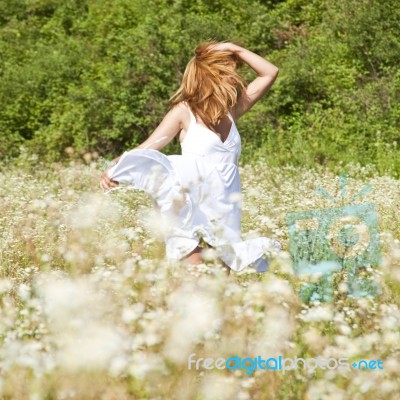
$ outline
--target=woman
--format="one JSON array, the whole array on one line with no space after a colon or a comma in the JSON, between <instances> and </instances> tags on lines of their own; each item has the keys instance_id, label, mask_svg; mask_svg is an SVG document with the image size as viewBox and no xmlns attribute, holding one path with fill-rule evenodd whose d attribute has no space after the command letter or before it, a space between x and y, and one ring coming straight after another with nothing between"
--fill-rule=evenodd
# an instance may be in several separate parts
<instances>
[{"instance_id":1,"label":"woman","mask_svg":"<svg viewBox=\"0 0 400 400\"><path fill-rule=\"evenodd\" d=\"M185 261L191 264L202 263L202 242L216 249L218 256L226 266L235 271L240 271L249 266L261 272L267 270L267 264L263 257L268 250L280 250L279 242L263 237L241 241L241 186L237 160L241 151L241 140L235 122L257 102L269 89L278 75L278 68L263 58L248 50L230 42L207 41L195 48L195 55L189 62L185 70L180 88L170 99L170 110L149 138L137 147L114 160L111 166L102 174L100 187L106 190L118 187L119 183L128 183L132 188L146 191L159 207L165 228L166 255L168 259ZM244 61L259 75L248 85L235 70ZM167 156L160 152L178 133L183 154Z\"/></svg>"}]
</instances>

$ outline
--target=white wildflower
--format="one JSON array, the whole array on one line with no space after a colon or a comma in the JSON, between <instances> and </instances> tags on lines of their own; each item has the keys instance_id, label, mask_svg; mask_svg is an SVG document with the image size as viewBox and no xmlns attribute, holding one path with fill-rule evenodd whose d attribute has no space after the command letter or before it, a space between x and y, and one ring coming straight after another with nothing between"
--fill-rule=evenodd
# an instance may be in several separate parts
<instances>
[{"instance_id":1,"label":"white wildflower","mask_svg":"<svg viewBox=\"0 0 400 400\"><path fill-rule=\"evenodd\" d=\"M308 312L304 315L302 319L307 322L329 321L333 319L333 316L332 307L328 305L319 305L308 310Z\"/></svg>"}]
</instances>

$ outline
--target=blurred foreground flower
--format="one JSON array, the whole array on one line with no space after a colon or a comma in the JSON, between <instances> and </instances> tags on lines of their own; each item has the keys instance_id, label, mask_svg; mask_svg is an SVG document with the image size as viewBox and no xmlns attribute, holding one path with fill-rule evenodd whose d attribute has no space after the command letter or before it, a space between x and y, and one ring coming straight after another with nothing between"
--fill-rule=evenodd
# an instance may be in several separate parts
<instances>
[{"instance_id":1,"label":"blurred foreground flower","mask_svg":"<svg viewBox=\"0 0 400 400\"><path fill-rule=\"evenodd\" d=\"M56 346L56 362L61 368L71 371L83 369L89 371L110 369L115 359L123 360L125 351L129 346L129 337L123 329L114 325L111 317L113 309L112 305L107 300L107 293L102 293L91 278L83 276L73 280L63 274L56 273L40 274L35 282L39 297L43 303L43 308L48 318L49 328Z\"/></svg>"}]
</instances>

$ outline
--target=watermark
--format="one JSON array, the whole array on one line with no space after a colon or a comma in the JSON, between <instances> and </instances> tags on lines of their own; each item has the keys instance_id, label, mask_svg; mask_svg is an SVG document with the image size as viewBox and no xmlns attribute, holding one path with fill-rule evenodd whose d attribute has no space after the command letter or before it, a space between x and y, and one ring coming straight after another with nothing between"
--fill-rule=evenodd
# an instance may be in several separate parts
<instances>
[{"instance_id":1,"label":"watermark","mask_svg":"<svg viewBox=\"0 0 400 400\"><path fill-rule=\"evenodd\" d=\"M251 375L256 369L275 371L282 371L283 375L287 371L296 370L300 368L313 372L318 369L325 370L344 370L349 371L352 369L373 371L376 370L383 370L383 361L379 360L367 360L363 359L356 362L350 363L348 358L324 358L320 357L307 359L299 357L289 358L285 358L280 355L276 357L263 358L259 356L252 358L247 357L243 358L236 356L225 359L221 357L216 359L211 357L207 358L195 358L196 354L192 352L188 359L188 370L197 370L204 369L208 370L217 369L221 370L225 369L232 370L245 370L246 375Z\"/></svg>"},{"instance_id":2,"label":"watermark","mask_svg":"<svg viewBox=\"0 0 400 400\"><path fill-rule=\"evenodd\" d=\"M347 273L347 296L352 297L358 297L375 296L381 294L381 289L378 283L371 279L361 279L357 276L361 267L379 266L381 259L381 249L377 213L374 203L351 204L357 199L372 191L372 185L367 184L355 195L350 199L349 204L331 208L310 210L287 213L286 218L288 228L289 248L293 263L293 270L297 275L319 273L323 274L319 283L301 286L299 296L304 302L313 301L327 302L333 300L333 272L346 269ZM347 174L339 174L340 185L341 203L345 203L347 184ZM325 191L322 187L317 187L316 192L334 203L339 202Z\"/></svg>"}]
</instances>

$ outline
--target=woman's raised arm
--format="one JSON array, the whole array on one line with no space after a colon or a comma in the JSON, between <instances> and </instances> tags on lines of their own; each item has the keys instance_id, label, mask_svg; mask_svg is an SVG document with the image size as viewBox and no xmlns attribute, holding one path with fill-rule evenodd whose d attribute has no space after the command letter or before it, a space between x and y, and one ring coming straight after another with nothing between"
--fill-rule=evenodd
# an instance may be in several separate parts
<instances>
[{"instance_id":1,"label":"woman's raised arm","mask_svg":"<svg viewBox=\"0 0 400 400\"><path fill-rule=\"evenodd\" d=\"M233 52L256 72L258 76L253 81L249 83L246 89L238 99L237 103L233 108L232 113L233 117L237 119L251 108L270 88L278 75L279 70L275 65L249 50L233 44Z\"/></svg>"},{"instance_id":2,"label":"woman's raised arm","mask_svg":"<svg viewBox=\"0 0 400 400\"><path fill-rule=\"evenodd\" d=\"M253 80L242 93L238 100L231 113L235 120L236 120L247 111L267 92L274 82L280 70L275 65L249 50L229 42L219 44L214 47L215 49L231 51L257 73L258 77Z\"/></svg>"}]
</instances>

